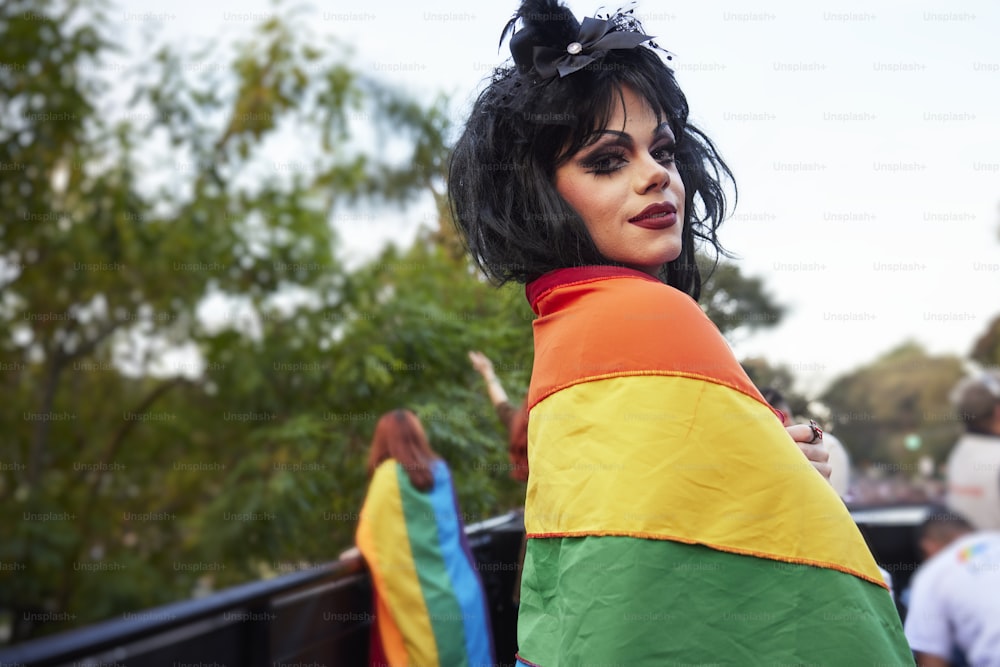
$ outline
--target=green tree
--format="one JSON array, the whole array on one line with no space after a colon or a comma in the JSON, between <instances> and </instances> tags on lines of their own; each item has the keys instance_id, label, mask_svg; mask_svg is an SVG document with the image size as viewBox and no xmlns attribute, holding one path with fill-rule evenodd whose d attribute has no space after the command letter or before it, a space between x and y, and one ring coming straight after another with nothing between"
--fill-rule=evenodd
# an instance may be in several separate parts
<instances>
[{"instance_id":1,"label":"green tree","mask_svg":"<svg viewBox=\"0 0 1000 667\"><path fill-rule=\"evenodd\" d=\"M985 366L994 367L1000 366L1000 316L996 316L990 323L985 330L976 340L973 345L970 355L973 360Z\"/></svg>"},{"instance_id":2,"label":"green tree","mask_svg":"<svg viewBox=\"0 0 1000 667\"><path fill-rule=\"evenodd\" d=\"M43 611L66 619L45 632L188 595L195 585L246 578L261 560L289 553L288 545L316 532L311 525L270 519L310 504L319 509L331 494L356 503L364 477L329 474L320 482L288 475L324 457L358 463L365 424L319 423L322 407L336 412L338 396L310 390L340 381L322 362L345 329L343 316L370 286L351 283L336 256L331 214L361 199L404 203L427 187L443 153L443 112L419 105L350 69L337 46L317 48L301 21L270 19L238 47L227 71L203 70L193 75L183 55L162 48L151 63L126 121L110 124L99 109L105 87L97 74L110 49L106 18L93 5L14 1L0 6L0 146L2 223L0 366L11 419L5 417L0 484L4 531L0 560L14 564L3 571L0 604L11 613L14 641L35 634ZM349 139L359 117L377 130L411 138L412 154L391 162L355 149ZM294 129L320 148L289 161L274 161L267 148ZM360 364L374 374L369 350L350 350L342 365ZM212 302L245 309L242 319L210 311ZM161 165L165 184L148 178L150 163ZM155 138L169 139L168 153L157 153ZM351 394L357 410L365 395Z\"/></svg>"},{"instance_id":3,"label":"green tree","mask_svg":"<svg viewBox=\"0 0 1000 667\"><path fill-rule=\"evenodd\" d=\"M754 357L742 360L741 364L754 384L761 389L769 387L780 391L787 401L795 417L804 418L815 418L810 409L810 399L795 388L795 374L787 365L773 364L763 357Z\"/></svg>"},{"instance_id":4,"label":"green tree","mask_svg":"<svg viewBox=\"0 0 1000 667\"><path fill-rule=\"evenodd\" d=\"M723 334L729 337L745 336L756 330L777 326L784 314L784 308L775 302L765 289L761 277L746 277L735 263L721 261L715 266L705 258L699 258L702 274L708 276L703 285L700 301L702 308Z\"/></svg>"},{"instance_id":5,"label":"green tree","mask_svg":"<svg viewBox=\"0 0 1000 667\"><path fill-rule=\"evenodd\" d=\"M503 361L511 388L525 388L530 371L530 311L516 290L497 291L475 277L427 234L404 253L392 248L345 278L343 292L351 294L350 304L339 308L301 309L293 317L265 318L261 344L230 332L220 337L210 354L217 365L244 377L240 382L228 381L229 392L200 402L206 423L234 405L248 415L276 415L257 424L238 459L225 452L226 445L205 443L198 451L214 451L213 459L232 467L215 475L225 487L200 495L205 510L198 512L191 539L204 560L226 563L227 571L215 575L217 586L307 563L325 562L351 543L366 484L364 463L375 420L384 412L402 406L414 409L424 422L433 446L451 464L466 521L474 521L521 504L524 489L507 477L505 441L479 382L469 367L466 350L484 348ZM226 517L252 511L266 518L242 524Z\"/></svg>"},{"instance_id":6,"label":"green tree","mask_svg":"<svg viewBox=\"0 0 1000 667\"><path fill-rule=\"evenodd\" d=\"M919 456L926 454L941 463L962 430L948 399L949 393L963 373L962 360L957 357L929 355L916 343L906 343L884 354L869 364L836 378L821 398L831 410L835 428L856 463L891 463L914 464ZM919 435L921 448L914 452L906 447L907 436Z\"/></svg>"}]
</instances>

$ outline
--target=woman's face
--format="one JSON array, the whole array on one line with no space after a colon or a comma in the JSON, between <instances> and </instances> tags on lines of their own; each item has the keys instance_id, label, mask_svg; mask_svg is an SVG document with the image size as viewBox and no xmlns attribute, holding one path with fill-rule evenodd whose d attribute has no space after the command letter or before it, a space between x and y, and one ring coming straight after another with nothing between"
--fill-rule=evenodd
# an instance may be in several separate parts
<instances>
[{"instance_id":1,"label":"woman's face","mask_svg":"<svg viewBox=\"0 0 1000 667\"><path fill-rule=\"evenodd\" d=\"M655 276L662 265L677 258L681 253L685 191L673 158L675 138L666 120L659 121L649 104L626 86L622 92L622 103L612 115L606 129L594 131L598 138L564 161L555 171L555 188L581 217L598 250L607 258Z\"/></svg>"}]
</instances>

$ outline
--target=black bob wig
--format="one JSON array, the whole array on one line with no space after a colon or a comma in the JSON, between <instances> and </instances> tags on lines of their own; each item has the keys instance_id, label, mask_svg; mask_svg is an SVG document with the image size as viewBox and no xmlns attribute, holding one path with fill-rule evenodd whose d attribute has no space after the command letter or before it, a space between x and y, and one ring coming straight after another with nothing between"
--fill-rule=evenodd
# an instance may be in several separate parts
<instances>
[{"instance_id":1,"label":"black bob wig","mask_svg":"<svg viewBox=\"0 0 1000 667\"><path fill-rule=\"evenodd\" d=\"M660 280L698 299L702 281L695 259L696 242L714 247L716 257L724 253L715 231L726 215L725 181L733 182L732 174L707 136L688 122L688 104L672 73L654 46L641 45L635 48L610 50L594 62L566 76L542 79L533 66L513 65L497 67L488 86L479 96L450 159L448 186L453 220L475 262L494 283L529 282L552 270L576 266L617 264L600 254L580 217L558 193L553 182L556 168L586 144L593 130L605 128L625 86L647 101L661 119L666 118L676 139L675 160L685 188L685 212L681 255L661 269ZM545 43L562 51L578 37L579 25L571 11L554 0L525 0L502 34L511 33L517 20ZM621 30L642 31L632 15L618 13L609 19Z\"/></svg>"}]
</instances>

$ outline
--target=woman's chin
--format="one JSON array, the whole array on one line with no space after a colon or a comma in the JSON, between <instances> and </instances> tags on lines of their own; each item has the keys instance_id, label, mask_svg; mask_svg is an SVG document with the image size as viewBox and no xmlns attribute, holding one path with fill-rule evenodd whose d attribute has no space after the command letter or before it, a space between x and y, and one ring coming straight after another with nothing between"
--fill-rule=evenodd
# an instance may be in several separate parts
<instances>
[{"instance_id":1,"label":"woman's chin","mask_svg":"<svg viewBox=\"0 0 1000 667\"><path fill-rule=\"evenodd\" d=\"M634 264L626 264L631 268L656 277L660 275L664 266L680 257L680 247L674 252L664 253L657 257L655 261L650 263Z\"/></svg>"}]
</instances>

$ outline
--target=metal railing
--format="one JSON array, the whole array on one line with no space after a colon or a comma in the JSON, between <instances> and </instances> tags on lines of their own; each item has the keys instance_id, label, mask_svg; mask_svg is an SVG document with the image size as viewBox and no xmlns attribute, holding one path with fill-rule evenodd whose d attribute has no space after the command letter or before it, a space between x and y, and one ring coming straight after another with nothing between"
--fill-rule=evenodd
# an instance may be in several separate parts
<instances>
[{"instance_id":1,"label":"metal railing","mask_svg":"<svg viewBox=\"0 0 1000 667\"><path fill-rule=\"evenodd\" d=\"M125 617L0 649L0 667L191 667L215 664L227 667L293 667L309 665L316 667L366 667L372 614L371 581L359 557L222 590L204 598L182 601L129 614ZM470 546L475 554L490 602L497 653L509 656L513 665L515 612L511 598L516 574L510 564L516 563L523 527L520 514L513 513L467 527Z\"/></svg>"}]
</instances>

